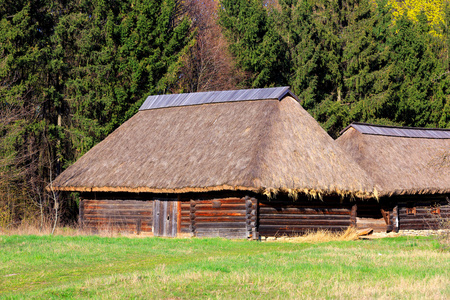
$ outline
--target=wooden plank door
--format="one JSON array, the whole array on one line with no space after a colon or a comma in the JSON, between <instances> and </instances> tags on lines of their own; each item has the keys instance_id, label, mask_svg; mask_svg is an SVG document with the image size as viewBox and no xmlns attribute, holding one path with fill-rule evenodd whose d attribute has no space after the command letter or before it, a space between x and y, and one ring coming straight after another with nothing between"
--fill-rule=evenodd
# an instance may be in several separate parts
<instances>
[{"instance_id":1,"label":"wooden plank door","mask_svg":"<svg viewBox=\"0 0 450 300\"><path fill-rule=\"evenodd\" d=\"M155 199L153 203L153 233L155 236L168 237L177 237L177 212L178 202L176 199L164 198L159 199Z\"/></svg>"}]
</instances>

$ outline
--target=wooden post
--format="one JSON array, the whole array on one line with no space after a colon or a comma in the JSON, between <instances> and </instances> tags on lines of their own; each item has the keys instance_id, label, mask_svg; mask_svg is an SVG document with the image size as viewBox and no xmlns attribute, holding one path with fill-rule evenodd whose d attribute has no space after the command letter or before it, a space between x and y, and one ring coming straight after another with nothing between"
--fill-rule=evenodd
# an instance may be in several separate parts
<instances>
[{"instance_id":1,"label":"wooden post","mask_svg":"<svg viewBox=\"0 0 450 300\"><path fill-rule=\"evenodd\" d=\"M194 236L195 236L195 232L196 228L195 223L195 204L196 206L195 200L190 200L190 227L191 235Z\"/></svg>"},{"instance_id":2,"label":"wooden post","mask_svg":"<svg viewBox=\"0 0 450 300\"><path fill-rule=\"evenodd\" d=\"M80 228L83 229L84 227L84 200L82 199L80 199L79 210L79 220L78 220Z\"/></svg>"},{"instance_id":3,"label":"wooden post","mask_svg":"<svg viewBox=\"0 0 450 300\"><path fill-rule=\"evenodd\" d=\"M152 231L155 236L159 236L160 234L160 228L159 224L160 220L160 201L156 199L153 202L153 218Z\"/></svg>"},{"instance_id":4,"label":"wooden post","mask_svg":"<svg viewBox=\"0 0 450 300\"><path fill-rule=\"evenodd\" d=\"M180 235L181 231L181 197L182 196L178 195L177 200L177 236Z\"/></svg>"},{"instance_id":5,"label":"wooden post","mask_svg":"<svg viewBox=\"0 0 450 300\"><path fill-rule=\"evenodd\" d=\"M138 218L136 222L136 231L137 235L140 235L141 231L141 218Z\"/></svg>"},{"instance_id":6,"label":"wooden post","mask_svg":"<svg viewBox=\"0 0 450 300\"><path fill-rule=\"evenodd\" d=\"M258 240L259 238L259 233L257 229L257 222L258 204L258 200L254 198L252 198L253 207L251 219L252 229L252 236L254 240Z\"/></svg>"},{"instance_id":7,"label":"wooden post","mask_svg":"<svg viewBox=\"0 0 450 300\"><path fill-rule=\"evenodd\" d=\"M246 210L246 218L247 234L247 238L257 239L259 238L258 233L256 229L257 209L257 201L255 198L251 198L247 196L243 199L245 200Z\"/></svg>"},{"instance_id":8,"label":"wooden post","mask_svg":"<svg viewBox=\"0 0 450 300\"><path fill-rule=\"evenodd\" d=\"M351 209L350 223L351 225L349 226L356 228L357 224L356 217L357 219L357 204L354 204Z\"/></svg>"},{"instance_id":9,"label":"wooden post","mask_svg":"<svg viewBox=\"0 0 450 300\"><path fill-rule=\"evenodd\" d=\"M244 200L246 209L246 224L247 238L251 238L252 234L251 218L252 208L252 202L248 196L245 196L243 200Z\"/></svg>"}]
</instances>

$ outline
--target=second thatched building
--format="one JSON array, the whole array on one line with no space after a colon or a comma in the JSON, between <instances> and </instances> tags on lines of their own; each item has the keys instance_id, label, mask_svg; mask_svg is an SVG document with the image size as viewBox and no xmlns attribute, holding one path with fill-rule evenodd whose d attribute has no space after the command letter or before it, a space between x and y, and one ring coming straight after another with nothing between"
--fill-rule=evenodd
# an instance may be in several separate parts
<instances>
[{"instance_id":1,"label":"second thatched building","mask_svg":"<svg viewBox=\"0 0 450 300\"><path fill-rule=\"evenodd\" d=\"M378 190L379 199L360 203L358 207L358 225L363 226L373 227L384 230L436 229L449 226L450 220L450 129L415 128L407 127L385 126L360 123L353 123L343 130L337 142L371 177Z\"/></svg>"}]
</instances>

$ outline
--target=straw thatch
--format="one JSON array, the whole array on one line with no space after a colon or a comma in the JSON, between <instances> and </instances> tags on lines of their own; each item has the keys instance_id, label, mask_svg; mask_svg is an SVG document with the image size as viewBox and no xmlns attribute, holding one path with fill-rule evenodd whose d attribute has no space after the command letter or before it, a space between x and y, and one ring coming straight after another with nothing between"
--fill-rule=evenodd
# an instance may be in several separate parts
<instances>
[{"instance_id":1,"label":"straw thatch","mask_svg":"<svg viewBox=\"0 0 450 300\"><path fill-rule=\"evenodd\" d=\"M439 130L432 131L425 129L415 130L411 128L401 128L363 124L356 124L357 126L350 125L337 140L338 144L369 174L380 188L379 195L384 196L411 194L438 194L450 192L450 138L428 138L395 136L396 132L400 134L410 131L412 136L424 131L429 136L441 136L450 132ZM370 126L379 134L365 134L360 132ZM359 127L363 130L358 130L353 127Z\"/></svg>"},{"instance_id":2,"label":"straw thatch","mask_svg":"<svg viewBox=\"0 0 450 300\"><path fill-rule=\"evenodd\" d=\"M295 196L300 192L312 195L333 194L350 194L360 197L372 196L373 186L367 174L359 167L348 159L343 152L311 116L289 95L280 100L247 101L154 109L140 111L60 175L52 184L53 188L63 191L115 191L173 193L215 191L220 190L247 190L269 194L283 191Z\"/></svg>"}]
</instances>

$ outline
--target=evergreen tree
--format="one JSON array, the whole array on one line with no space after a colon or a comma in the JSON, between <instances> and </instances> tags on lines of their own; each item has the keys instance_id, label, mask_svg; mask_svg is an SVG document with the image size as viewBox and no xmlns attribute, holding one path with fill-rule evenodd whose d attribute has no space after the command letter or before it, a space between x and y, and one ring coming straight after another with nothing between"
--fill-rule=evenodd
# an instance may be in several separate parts
<instances>
[{"instance_id":1,"label":"evergreen tree","mask_svg":"<svg viewBox=\"0 0 450 300\"><path fill-rule=\"evenodd\" d=\"M0 208L5 205L11 214L11 222L17 217L23 217L30 213L30 198L42 208L44 195L42 191L44 174L48 172L49 162L53 154L47 145L52 142L54 132L47 126L52 116L52 91L47 85L50 75L48 68L49 59L48 55L51 51L50 38L54 24L54 19L48 9L50 2L45 0L15 1L1 0L0 6L0 113Z\"/></svg>"},{"instance_id":2,"label":"evergreen tree","mask_svg":"<svg viewBox=\"0 0 450 300\"><path fill-rule=\"evenodd\" d=\"M424 127L432 125L437 126L436 122L431 119L434 84L433 78L438 66L437 56L432 52L433 37L428 34L429 30L425 16L419 17L419 22L415 23L408 19L406 15L396 21L388 41L392 54L390 65L391 71L390 78L394 92L392 101L394 104L394 113L387 117L403 125Z\"/></svg>"},{"instance_id":3,"label":"evergreen tree","mask_svg":"<svg viewBox=\"0 0 450 300\"><path fill-rule=\"evenodd\" d=\"M54 40L58 64L63 75L62 80L65 84L65 97L70 113L66 113L66 122L74 145L78 151L77 156L82 154L134 114L148 95L165 93L175 84L182 61L182 57L194 42L189 19L183 15L178 14L180 2L171 0L163 1L144 0L127 2L121 1L106 2L102 1L94 2L93 10L80 14L77 10L63 16L55 30ZM65 65L70 67L65 71Z\"/></svg>"},{"instance_id":4,"label":"evergreen tree","mask_svg":"<svg viewBox=\"0 0 450 300\"><path fill-rule=\"evenodd\" d=\"M254 87L281 86L287 84L289 68L288 70L287 49L281 37L275 29L275 24L274 15L270 7L266 6L263 0L222 0L219 12L219 21L224 30L224 33L229 42L230 52L235 56L238 67L242 68L245 72L249 72L250 78L242 85Z\"/></svg>"},{"instance_id":5,"label":"evergreen tree","mask_svg":"<svg viewBox=\"0 0 450 300\"><path fill-rule=\"evenodd\" d=\"M182 12L180 0L151 0L105 1L101 0L57 1L39 0L17 1L0 0L0 104L2 121L0 129L0 186L1 192L22 185L14 195L0 198L0 207L3 199L22 199L24 205L21 213L12 213L20 218L31 205L30 198L48 213L59 207L56 198L44 193L44 187L63 169L135 113L147 95L166 92L177 81L182 58L194 41L194 32L191 28L191 22Z\"/></svg>"},{"instance_id":6,"label":"evergreen tree","mask_svg":"<svg viewBox=\"0 0 450 300\"><path fill-rule=\"evenodd\" d=\"M280 0L281 10L278 25L278 29L285 38L289 48L291 69L289 83L302 100L302 104L324 127L331 134L335 136L352 117L368 120L375 118L370 111L371 103L367 103L369 98L376 97L379 101L386 92L386 80L381 80L385 84L380 84L380 79L387 77L386 66L389 55L385 43L385 34L390 23L383 5L379 6L374 5L372 1L364 0L330 1L294 1ZM385 106L378 102L377 106ZM291 22L283 21L290 18Z\"/></svg>"},{"instance_id":7,"label":"evergreen tree","mask_svg":"<svg viewBox=\"0 0 450 300\"><path fill-rule=\"evenodd\" d=\"M450 128L450 62L449 58L450 36L450 5L448 2L443 9L443 14L444 16L439 24L438 31L441 37L438 48L435 52L438 53L439 63L439 67L432 80L436 85L436 89L433 96L433 119L437 121L439 127L446 128Z\"/></svg>"}]
</instances>

